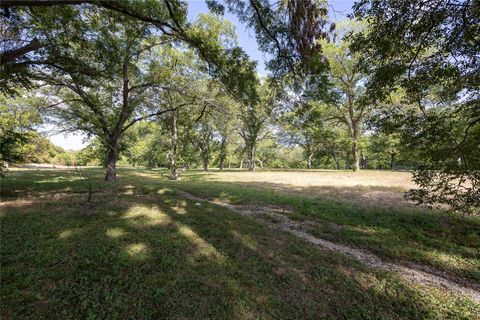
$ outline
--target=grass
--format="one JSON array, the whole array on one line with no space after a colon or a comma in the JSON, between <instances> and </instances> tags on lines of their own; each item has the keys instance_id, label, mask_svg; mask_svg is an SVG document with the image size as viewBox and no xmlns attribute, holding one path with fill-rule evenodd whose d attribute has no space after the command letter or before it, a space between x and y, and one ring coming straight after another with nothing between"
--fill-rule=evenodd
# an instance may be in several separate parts
<instances>
[{"instance_id":1,"label":"grass","mask_svg":"<svg viewBox=\"0 0 480 320\"><path fill-rule=\"evenodd\" d=\"M468 232L474 232L478 221L467 218L439 217L408 213L400 220L401 213L378 211L376 221L368 208L355 214L353 205L347 203L326 201L259 189L247 183L221 182L212 183L207 177L195 174L175 183L163 177L164 171L121 169L117 196L105 192L94 195L95 204L90 215L84 213L84 191L76 175L70 171L50 170L11 171L2 182L1 227L1 319L62 319L77 318L100 319L216 318L247 319L307 318L372 319L467 319L480 317L480 306L462 297L431 288L419 287L401 280L395 275L370 269L344 256L321 250L293 236L270 229L222 208L204 203L200 205L182 198L175 193L176 188L211 198L218 197L236 203L261 202L294 206L298 219L309 218L323 219L347 226L362 228L374 223L385 228L397 222L401 241L407 246L415 247L403 238L409 229L420 231L419 223L427 223L429 230L438 230L447 218L456 223L445 245L435 244L445 253L450 245L466 261L478 260L478 241L468 244ZM323 235L347 242L355 237L342 229L337 234L328 230L316 230ZM386 232L363 237L387 240ZM101 178L101 169L88 170L93 177ZM417 241L429 248L432 244L420 237ZM394 248L396 244L386 242L384 246ZM470 248L472 257L462 252ZM466 230L467 235L459 234L460 230ZM100 183L101 188L112 187Z\"/></svg>"},{"instance_id":2,"label":"grass","mask_svg":"<svg viewBox=\"0 0 480 320\"><path fill-rule=\"evenodd\" d=\"M175 182L175 187L202 196L239 204L256 204L260 203L291 206L293 213L290 217L301 220L307 218L319 222L319 226L313 226L310 232L319 237L352 245L369 250L383 257L404 262L413 262L436 268L441 272L446 272L464 282L475 281L480 283L480 219L476 217L457 216L443 212L417 208L413 210L410 203L397 203L396 208L386 208L372 200L368 206L363 202L355 202L355 199L345 199L338 197L336 201L293 192L286 187L272 189L269 184L263 184L259 181L252 183L238 183L206 179L202 180L197 177L191 180L186 176L183 181ZM360 186L356 192L372 192L368 187ZM170 181L167 185L174 185Z\"/></svg>"}]
</instances>

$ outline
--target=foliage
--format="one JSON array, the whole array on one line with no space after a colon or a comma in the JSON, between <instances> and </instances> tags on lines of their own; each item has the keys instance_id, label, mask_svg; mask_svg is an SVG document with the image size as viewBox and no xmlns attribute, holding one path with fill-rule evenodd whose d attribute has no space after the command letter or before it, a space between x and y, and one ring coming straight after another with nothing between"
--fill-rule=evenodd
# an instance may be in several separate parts
<instances>
[{"instance_id":1,"label":"foliage","mask_svg":"<svg viewBox=\"0 0 480 320\"><path fill-rule=\"evenodd\" d=\"M412 146L419 142L420 151L426 158L427 166L422 167L415 177L420 189L412 190L411 194L417 201L431 205L446 204L457 210L472 212L478 212L480 205L477 172L480 163L478 155L478 129L480 125L479 93L480 81L479 75L480 42L477 37L480 32L480 18L478 1L403 1L361 0L355 6L355 15L361 19L367 19L371 32L365 33L353 38L352 49L364 57L361 63L363 70L368 70L371 74L367 89L366 99L372 103L380 103L386 99L390 93L400 88L405 91L404 101L408 104L416 104L418 112L409 112L405 115L404 110L392 106L388 113L395 118L403 118L411 127L402 124L403 140ZM465 180L465 185L456 186L456 182ZM436 99L431 99L431 94L435 93Z\"/></svg>"},{"instance_id":2,"label":"foliage","mask_svg":"<svg viewBox=\"0 0 480 320\"><path fill-rule=\"evenodd\" d=\"M242 105L238 115L239 119L239 125L238 132L244 141L244 150L247 156L247 165L249 170L251 171L255 170L256 149L259 142L267 138L269 134L267 127L267 123L273 108L273 98L275 94L269 84L269 80L267 79L257 85L260 98L257 103L245 105Z\"/></svg>"},{"instance_id":3,"label":"foliage","mask_svg":"<svg viewBox=\"0 0 480 320\"><path fill-rule=\"evenodd\" d=\"M314 73L320 73L325 71L326 63L321 54L321 46L318 40L328 38L328 32L334 28L334 24L329 24L327 17L327 6L325 1L279 1L274 3L264 0L247 1L229 0L218 1L210 0L206 2L214 12L222 13L227 9L238 16L241 21L254 30L260 50L268 54L270 59L267 65L272 72L272 77L284 76L292 73L296 75Z\"/></svg>"},{"instance_id":4,"label":"foliage","mask_svg":"<svg viewBox=\"0 0 480 320\"><path fill-rule=\"evenodd\" d=\"M64 150L51 144L49 140L40 135L36 130L43 122L41 114L42 109L45 108L45 99L33 96L24 92L21 97L8 97L0 94L0 164L2 172L6 170L9 163L35 162L42 163L47 162L63 164L70 161L66 160L67 155Z\"/></svg>"},{"instance_id":5,"label":"foliage","mask_svg":"<svg viewBox=\"0 0 480 320\"><path fill-rule=\"evenodd\" d=\"M147 26L171 40L184 43L197 52L208 65L208 70L211 75L222 82L234 94L240 99L252 101L256 99L254 88L255 83L254 72L255 64L249 61L248 57L239 46L224 47L220 46L221 39L217 38L216 26L204 28L205 24L210 25L211 21L204 17L202 21L192 24L187 21L187 4L178 0L148 1L121 0L123 1L31 1L25 2L1 1L1 11L2 24L8 25L5 29L1 57L2 76L0 80L0 90L12 94L16 93L13 85L31 87L33 72L40 68L53 67L62 71L62 66L57 64L66 62L71 69L83 74L101 74L91 64L85 64L72 58L68 51L70 41L80 46L89 43L82 41L82 35L92 35L96 34L81 20L91 12L101 11L106 15L113 16ZM61 26L65 29L56 28Z\"/></svg>"}]
</instances>

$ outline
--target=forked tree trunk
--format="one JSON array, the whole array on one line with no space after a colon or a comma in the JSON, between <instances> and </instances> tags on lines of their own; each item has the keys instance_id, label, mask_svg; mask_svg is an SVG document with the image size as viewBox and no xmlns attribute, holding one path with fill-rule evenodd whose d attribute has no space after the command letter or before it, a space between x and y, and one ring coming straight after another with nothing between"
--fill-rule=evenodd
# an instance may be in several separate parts
<instances>
[{"instance_id":1,"label":"forked tree trunk","mask_svg":"<svg viewBox=\"0 0 480 320\"><path fill-rule=\"evenodd\" d=\"M260 158L258 161L261 169L262 167L263 169L263 162Z\"/></svg>"}]
</instances>

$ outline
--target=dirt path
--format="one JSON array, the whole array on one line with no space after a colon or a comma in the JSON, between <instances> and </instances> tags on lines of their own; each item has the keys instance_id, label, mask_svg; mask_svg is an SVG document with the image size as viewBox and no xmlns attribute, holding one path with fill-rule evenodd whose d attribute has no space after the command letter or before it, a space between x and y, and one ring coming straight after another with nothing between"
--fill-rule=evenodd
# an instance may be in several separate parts
<instances>
[{"instance_id":1,"label":"dirt path","mask_svg":"<svg viewBox=\"0 0 480 320\"><path fill-rule=\"evenodd\" d=\"M440 271L431 269L425 266L414 265L406 266L396 263L384 261L377 256L367 251L336 243L315 237L304 230L309 222L301 222L293 221L283 214L274 212L267 207L255 207L255 208L204 199L180 190L175 190L179 195L190 200L198 202L206 202L226 208L241 215L250 217L263 224L275 229L285 231L303 239L313 244L332 251L341 253L354 258L368 266L378 269L386 271L394 272L403 278L416 284L433 286L445 289L451 292L463 294L469 297L476 302L480 304L480 285L472 284L470 288L456 282L446 275L444 276L439 275Z\"/></svg>"}]
</instances>

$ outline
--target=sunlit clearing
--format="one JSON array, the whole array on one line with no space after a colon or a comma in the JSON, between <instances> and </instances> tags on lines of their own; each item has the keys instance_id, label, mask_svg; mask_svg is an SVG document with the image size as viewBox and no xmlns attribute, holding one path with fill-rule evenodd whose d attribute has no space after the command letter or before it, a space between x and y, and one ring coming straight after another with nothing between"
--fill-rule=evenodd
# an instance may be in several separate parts
<instances>
[{"instance_id":1,"label":"sunlit clearing","mask_svg":"<svg viewBox=\"0 0 480 320\"><path fill-rule=\"evenodd\" d=\"M171 220L169 216L165 214L162 210L155 206L150 207L137 205L130 208L121 218L131 220L131 223L138 226L142 226L146 225L150 226L161 225L166 225L171 223Z\"/></svg>"},{"instance_id":2,"label":"sunlit clearing","mask_svg":"<svg viewBox=\"0 0 480 320\"><path fill-rule=\"evenodd\" d=\"M122 236L126 234L126 233L123 229L119 228L111 228L106 231L106 235L111 238L117 238Z\"/></svg>"},{"instance_id":3,"label":"sunlit clearing","mask_svg":"<svg viewBox=\"0 0 480 320\"><path fill-rule=\"evenodd\" d=\"M58 238L63 239L65 239L70 237L75 233L71 230L65 230L60 233Z\"/></svg>"},{"instance_id":4,"label":"sunlit clearing","mask_svg":"<svg viewBox=\"0 0 480 320\"><path fill-rule=\"evenodd\" d=\"M146 177L156 179L160 178L161 180L161 177L157 176L154 174L149 174L141 172L135 172L134 175L137 176L142 177Z\"/></svg>"},{"instance_id":5,"label":"sunlit clearing","mask_svg":"<svg viewBox=\"0 0 480 320\"><path fill-rule=\"evenodd\" d=\"M201 256L212 258L216 260L220 263L224 263L226 259L223 255L218 252L213 246L201 238L198 234L188 227L184 225L180 225L178 229L179 233L189 240L193 244L195 245L196 249L194 256L194 258Z\"/></svg>"},{"instance_id":6,"label":"sunlit clearing","mask_svg":"<svg viewBox=\"0 0 480 320\"><path fill-rule=\"evenodd\" d=\"M462 268L465 270L474 269L476 265L470 262L466 260L460 255L449 252L450 253L445 253L437 250L433 250L425 253L426 258L431 261L441 261L443 264L458 268Z\"/></svg>"},{"instance_id":7,"label":"sunlit clearing","mask_svg":"<svg viewBox=\"0 0 480 320\"><path fill-rule=\"evenodd\" d=\"M156 192L161 195L162 195L168 192L171 192L172 190L167 188L163 188L161 189L160 189Z\"/></svg>"},{"instance_id":8,"label":"sunlit clearing","mask_svg":"<svg viewBox=\"0 0 480 320\"><path fill-rule=\"evenodd\" d=\"M82 179L78 177L69 177L59 176L59 177L52 178L54 177L49 177L48 179L38 180L34 181L34 183L39 184L52 183L57 182L72 181L76 181Z\"/></svg>"},{"instance_id":9,"label":"sunlit clearing","mask_svg":"<svg viewBox=\"0 0 480 320\"><path fill-rule=\"evenodd\" d=\"M146 245L142 243L136 243L128 245L127 245L125 250L128 255L136 260L144 260L149 257L148 256L148 249Z\"/></svg>"},{"instance_id":10,"label":"sunlit clearing","mask_svg":"<svg viewBox=\"0 0 480 320\"><path fill-rule=\"evenodd\" d=\"M172 210L176 212L178 214L184 214L188 211L186 210L187 202L184 200L179 200L179 202L178 200L173 208L172 206Z\"/></svg>"}]
</instances>

